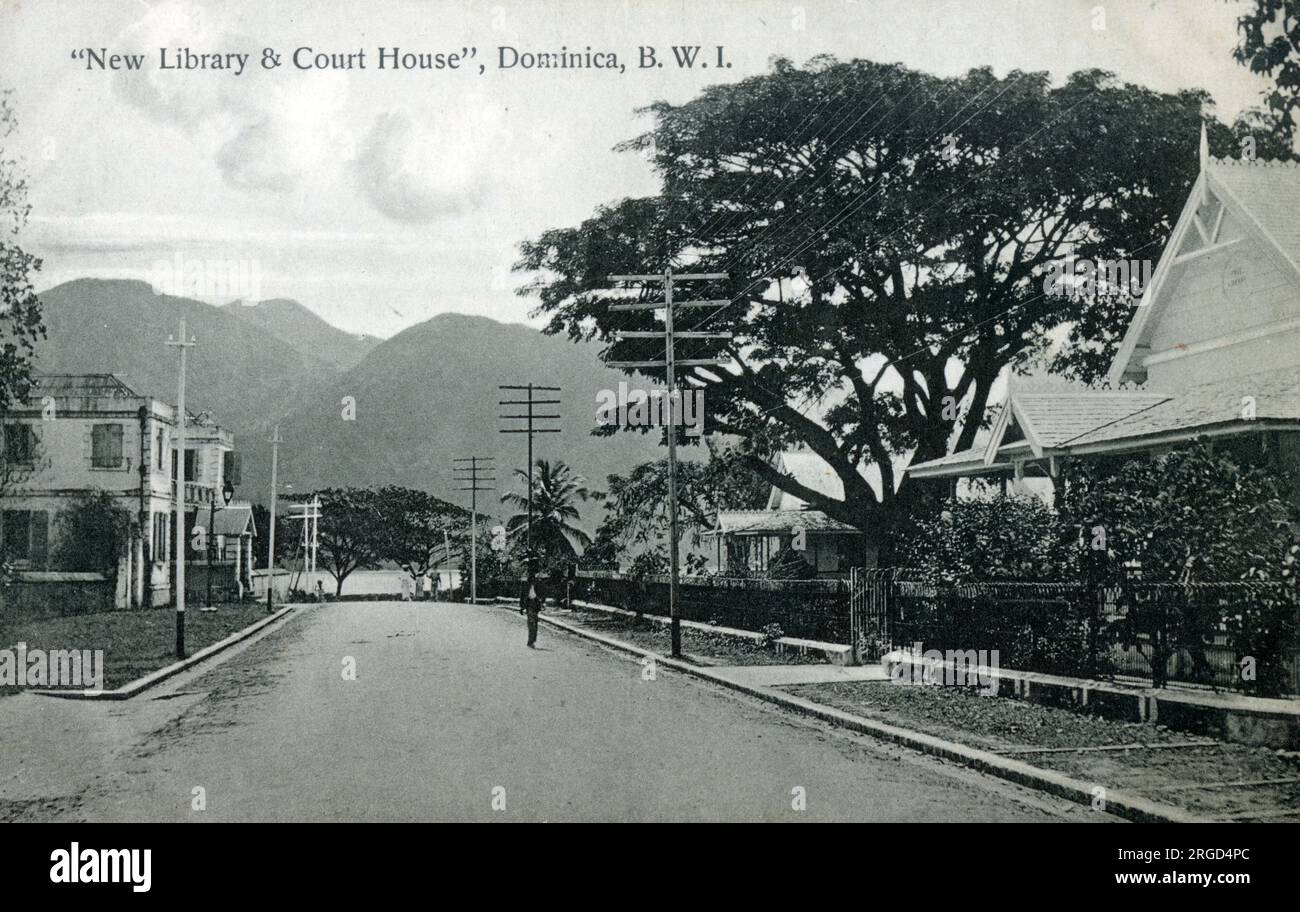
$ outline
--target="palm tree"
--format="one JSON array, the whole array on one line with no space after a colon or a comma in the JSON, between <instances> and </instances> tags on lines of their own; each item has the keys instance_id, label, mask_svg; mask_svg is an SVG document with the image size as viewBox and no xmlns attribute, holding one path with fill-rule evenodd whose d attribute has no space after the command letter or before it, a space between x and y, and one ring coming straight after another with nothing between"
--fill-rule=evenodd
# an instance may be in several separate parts
<instances>
[{"instance_id":1,"label":"palm tree","mask_svg":"<svg viewBox=\"0 0 1300 912\"><path fill-rule=\"evenodd\" d=\"M540 555L552 559L566 559L576 557L579 547L586 548L592 540L590 535L576 524L580 517L577 502L587 500L593 496L582 477L573 473L563 461L552 462L538 458L534 465L532 507L532 541L534 550ZM514 474L522 481L522 490L502 494L501 501L515 508L516 512L507 519L506 528L512 536L526 534L528 519L528 472L523 469L515 469Z\"/></svg>"}]
</instances>

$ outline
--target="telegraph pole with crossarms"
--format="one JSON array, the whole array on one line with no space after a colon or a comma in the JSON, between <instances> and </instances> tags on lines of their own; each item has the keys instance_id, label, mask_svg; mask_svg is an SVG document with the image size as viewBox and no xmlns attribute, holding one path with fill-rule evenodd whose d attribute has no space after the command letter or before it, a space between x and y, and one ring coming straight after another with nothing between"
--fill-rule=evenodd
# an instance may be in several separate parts
<instances>
[{"instance_id":1,"label":"telegraph pole with crossarms","mask_svg":"<svg viewBox=\"0 0 1300 912\"><path fill-rule=\"evenodd\" d=\"M491 463L495 457L473 456L453 459L453 472L455 480L463 484L458 490L471 492L471 604L477 604L477 562L476 539L477 513L477 493L495 490L493 486L481 486L481 483L494 485L496 481L494 474L495 468Z\"/></svg>"},{"instance_id":2,"label":"telegraph pole with crossarms","mask_svg":"<svg viewBox=\"0 0 1300 912\"><path fill-rule=\"evenodd\" d=\"M663 360L607 362L610 366L632 369L663 368L666 373L669 418L667 431L669 455L670 576L671 653L673 657L681 657L681 643L679 581L679 549L676 446L680 408L680 392L676 387L676 368L717 366L723 362L716 359L676 359L674 342L679 339L730 339L731 333L675 330L675 311L680 308L725 308L729 300L697 300L673 301L674 281L718 281L727 279L728 273L673 273L670 266L661 274L609 276L610 282L660 282L663 288L663 300L610 305L610 311L664 310L663 331L624 331L617 334L618 339L663 339L665 347ZM678 405L674 416L674 403Z\"/></svg>"}]
</instances>

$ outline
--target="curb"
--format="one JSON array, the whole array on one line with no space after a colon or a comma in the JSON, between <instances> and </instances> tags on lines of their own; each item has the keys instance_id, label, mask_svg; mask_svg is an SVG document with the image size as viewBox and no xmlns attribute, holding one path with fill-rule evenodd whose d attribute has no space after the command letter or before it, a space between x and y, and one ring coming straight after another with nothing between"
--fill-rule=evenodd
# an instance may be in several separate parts
<instances>
[{"instance_id":1,"label":"curb","mask_svg":"<svg viewBox=\"0 0 1300 912\"><path fill-rule=\"evenodd\" d=\"M542 614L539 619L551 626L628 654L651 658L658 664L858 733L882 739L979 770L988 774L1090 806L1094 800L1093 785L1074 778L966 745L855 715L767 687L736 682L713 673L706 668L692 665L551 619ZM1107 789L1105 793L1105 811L1136 822L1209 823L1209 819L1129 793Z\"/></svg>"},{"instance_id":2,"label":"curb","mask_svg":"<svg viewBox=\"0 0 1300 912\"><path fill-rule=\"evenodd\" d=\"M847 645L796 637L782 636L774 640L778 654L787 649L795 650L797 654L804 655L811 651L821 653L830 665L847 666L851 647ZM691 629L710 634L725 636L757 642L764 640L764 635L758 632L736 628L709 624L681 618L680 623L683 629ZM586 609L628 617L637 617L636 612L626 609L580 599L573 599L572 604ZM642 613L641 618L666 627L671 624L671 617Z\"/></svg>"},{"instance_id":3,"label":"curb","mask_svg":"<svg viewBox=\"0 0 1300 912\"><path fill-rule=\"evenodd\" d=\"M158 684L249 638L268 627L285 619L297 611L297 606L287 606L281 608L274 614L260 620L232 634L224 639L205 647L187 658L157 670L113 690L84 690L80 691L34 690L28 692L42 696L78 700L126 700Z\"/></svg>"}]
</instances>

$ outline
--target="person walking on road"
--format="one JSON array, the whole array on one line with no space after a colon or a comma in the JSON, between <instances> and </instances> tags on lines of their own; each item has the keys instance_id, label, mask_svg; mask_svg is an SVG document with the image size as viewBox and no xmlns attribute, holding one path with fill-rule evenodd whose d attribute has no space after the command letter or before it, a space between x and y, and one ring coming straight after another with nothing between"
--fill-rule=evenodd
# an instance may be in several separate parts
<instances>
[{"instance_id":1,"label":"person walking on road","mask_svg":"<svg viewBox=\"0 0 1300 912\"><path fill-rule=\"evenodd\" d=\"M527 643L528 648L535 648L537 636L541 603L537 590L536 580L531 573L521 582L520 599L520 612L527 615L528 638Z\"/></svg>"}]
</instances>

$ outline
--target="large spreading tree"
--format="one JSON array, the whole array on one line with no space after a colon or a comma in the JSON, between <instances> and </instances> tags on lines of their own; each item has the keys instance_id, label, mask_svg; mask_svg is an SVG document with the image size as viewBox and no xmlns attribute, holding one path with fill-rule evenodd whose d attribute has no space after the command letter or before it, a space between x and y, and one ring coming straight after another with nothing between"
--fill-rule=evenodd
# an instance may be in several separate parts
<instances>
[{"instance_id":1,"label":"large spreading tree","mask_svg":"<svg viewBox=\"0 0 1300 912\"><path fill-rule=\"evenodd\" d=\"M321 505L318 533L321 564L336 581L336 596L340 595L344 581L355 571L376 566L382 556L388 522L379 493L371 488L326 488L305 498L319 497Z\"/></svg>"},{"instance_id":2,"label":"large spreading tree","mask_svg":"<svg viewBox=\"0 0 1300 912\"><path fill-rule=\"evenodd\" d=\"M1044 293L1044 276L1068 258L1140 259L1157 257L1197 173L1198 136L1210 100L1204 92L1161 93L1116 81L1104 71L1078 72L1056 87L1046 74L1014 71L999 79L986 67L947 79L891 64L818 58L801 68L781 59L764 75L710 88L686 104L652 104L653 127L622 147L648 155L663 184L659 195L605 205L577 227L551 229L523 244L517 268L534 276L519 292L537 296L549 332L608 341L611 359L646 360L662 356L662 344L643 340L613 341L615 330L656 327L650 311L611 314L608 307L630 291L610 288L607 276L676 267L728 273L728 280L677 293L734 302L717 310L682 312L677 327L730 331L733 340L680 342L678 357L723 356L728 367L694 370L688 383L704 387L708 429L740 436L762 478L834 517L887 539L917 490L902 478L898 466L969 447L983 423L994 383L1005 367L1045 353L1056 330L1071 326L1092 344L1060 364L1077 375L1094 376L1106 366L1135 301L1095 303ZM843 497L832 497L774 469L763 454L800 444L822 457L842 483ZM1236 139L1231 129L1209 118L1211 147L1225 155ZM864 477L868 465L879 475L878 488Z\"/></svg>"},{"instance_id":3,"label":"large spreading tree","mask_svg":"<svg viewBox=\"0 0 1300 912\"><path fill-rule=\"evenodd\" d=\"M431 574L437 567L463 553L469 534L470 511L442 500L424 491L392 485L380 487L373 496L381 517L378 527L377 557L397 565L417 581Z\"/></svg>"}]
</instances>

